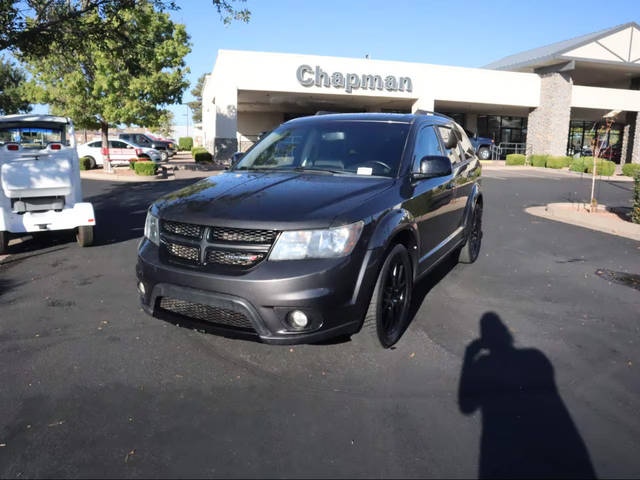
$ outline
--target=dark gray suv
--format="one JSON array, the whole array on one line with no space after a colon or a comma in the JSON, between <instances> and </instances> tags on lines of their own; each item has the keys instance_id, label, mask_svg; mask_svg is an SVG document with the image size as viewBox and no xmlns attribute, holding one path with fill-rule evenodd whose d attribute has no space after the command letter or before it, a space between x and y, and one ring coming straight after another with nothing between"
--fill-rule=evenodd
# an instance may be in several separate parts
<instances>
[{"instance_id":1,"label":"dark gray suv","mask_svg":"<svg viewBox=\"0 0 640 480\"><path fill-rule=\"evenodd\" d=\"M267 135L226 172L201 181L157 200L148 210L144 237L139 246L137 270L138 288L143 308L150 314L217 333L252 337L268 343L284 344L321 341L333 336L353 334L363 329L371 340L387 348L397 341L408 325L412 286L448 254L456 255L463 263L475 262L481 245L483 197L480 186L481 165L463 129L450 118L430 113L426 114L338 114L299 118L285 123Z\"/></svg>"}]
</instances>

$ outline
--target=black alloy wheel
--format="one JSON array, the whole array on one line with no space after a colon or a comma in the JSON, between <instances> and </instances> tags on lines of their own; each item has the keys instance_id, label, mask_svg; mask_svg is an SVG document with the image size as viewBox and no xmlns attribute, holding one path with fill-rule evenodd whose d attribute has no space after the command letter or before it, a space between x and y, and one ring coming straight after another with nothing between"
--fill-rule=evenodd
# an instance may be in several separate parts
<instances>
[{"instance_id":1,"label":"black alloy wheel","mask_svg":"<svg viewBox=\"0 0 640 480\"><path fill-rule=\"evenodd\" d=\"M381 344L384 348L388 348L398 341L406 328L410 305L413 280L411 262L406 248L402 245L396 245L389 253L381 269L363 325L363 329L367 330L368 336Z\"/></svg>"},{"instance_id":2,"label":"black alloy wheel","mask_svg":"<svg viewBox=\"0 0 640 480\"><path fill-rule=\"evenodd\" d=\"M482 203L477 203L474 208L471 220L470 221L467 239L465 245L460 250L459 261L463 263L471 263L475 262L479 255L483 235L482 230L482 219L483 207Z\"/></svg>"}]
</instances>

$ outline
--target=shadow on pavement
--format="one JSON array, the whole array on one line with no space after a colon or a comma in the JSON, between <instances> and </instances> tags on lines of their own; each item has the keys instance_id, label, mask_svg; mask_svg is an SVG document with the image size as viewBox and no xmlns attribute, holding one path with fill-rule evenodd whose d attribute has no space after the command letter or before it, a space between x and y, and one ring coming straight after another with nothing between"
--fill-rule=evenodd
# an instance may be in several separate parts
<instances>
[{"instance_id":1,"label":"shadow on pavement","mask_svg":"<svg viewBox=\"0 0 640 480\"><path fill-rule=\"evenodd\" d=\"M518 349L513 346L514 339L497 313L486 312L480 320L481 337L473 341L466 347L458 392L458 401L461 412L467 416L480 409L482 416L482 431L479 464L479 478L595 478L595 473L585 444L560 396L555 383L553 365L543 353L535 349Z\"/></svg>"},{"instance_id":2,"label":"shadow on pavement","mask_svg":"<svg viewBox=\"0 0 640 480\"><path fill-rule=\"evenodd\" d=\"M96 220L95 241L95 246L106 245L122 242L142 236L147 209L156 199L164 195L192 184L200 179L177 180L169 182L129 183L122 183L116 184L107 191L93 196L88 196L85 200L92 203L95 211Z\"/></svg>"}]
</instances>

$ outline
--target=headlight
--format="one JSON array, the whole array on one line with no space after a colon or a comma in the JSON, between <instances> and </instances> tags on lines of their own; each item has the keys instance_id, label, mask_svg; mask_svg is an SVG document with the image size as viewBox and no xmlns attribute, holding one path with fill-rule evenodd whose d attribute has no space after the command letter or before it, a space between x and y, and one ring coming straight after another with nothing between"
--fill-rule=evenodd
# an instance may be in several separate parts
<instances>
[{"instance_id":1,"label":"headlight","mask_svg":"<svg viewBox=\"0 0 640 480\"><path fill-rule=\"evenodd\" d=\"M346 256L352 252L361 234L364 222L360 221L353 224L340 227L322 230L287 231L283 232L278 239L270 255L269 260L293 260L311 258L333 258Z\"/></svg>"},{"instance_id":2,"label":"headlight","mask_svg":"<svg viewBox=\"0 0 640 480\"><path fill-rule=\"evenodd\" d=\"M154 244L159 246L159 229L158 225L159 221L157 217L148 212L146 217L144 229L144 236L148 239Z\"/></svg>"}]
</instances>

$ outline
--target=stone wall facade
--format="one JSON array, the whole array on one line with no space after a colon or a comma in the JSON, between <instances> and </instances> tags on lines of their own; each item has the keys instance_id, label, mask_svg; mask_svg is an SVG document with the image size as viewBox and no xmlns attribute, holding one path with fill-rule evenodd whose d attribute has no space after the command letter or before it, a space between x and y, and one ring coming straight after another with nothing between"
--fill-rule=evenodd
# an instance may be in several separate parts
<instances>
[{"instance_id":1,"label":"stone wall facade","mask_svg":"<svg viewBox=\"0 0 640 480\"><path fill-rule=\"evenodd\" d=\"M633 122L632 121L629 126L630 128L629 141L630 156L628 153L627 156L631 164L632 163L640 164L640 115L639 111L634 113L635 118Z\"/></svg>"},{"instance_id":2,"label":"stone wall facade","mask_svg":"<svg viewBox=\"0 0 640 480\"><path fill-rule=\"evenodd\" d=\"M527 143L526 150L528 154L545 154L557 156L566 155L568 137L570 124L572 81L568 74L554 72L541 75L540 106L531 111L528 118Z\"/></svg>"}]
</instances>

